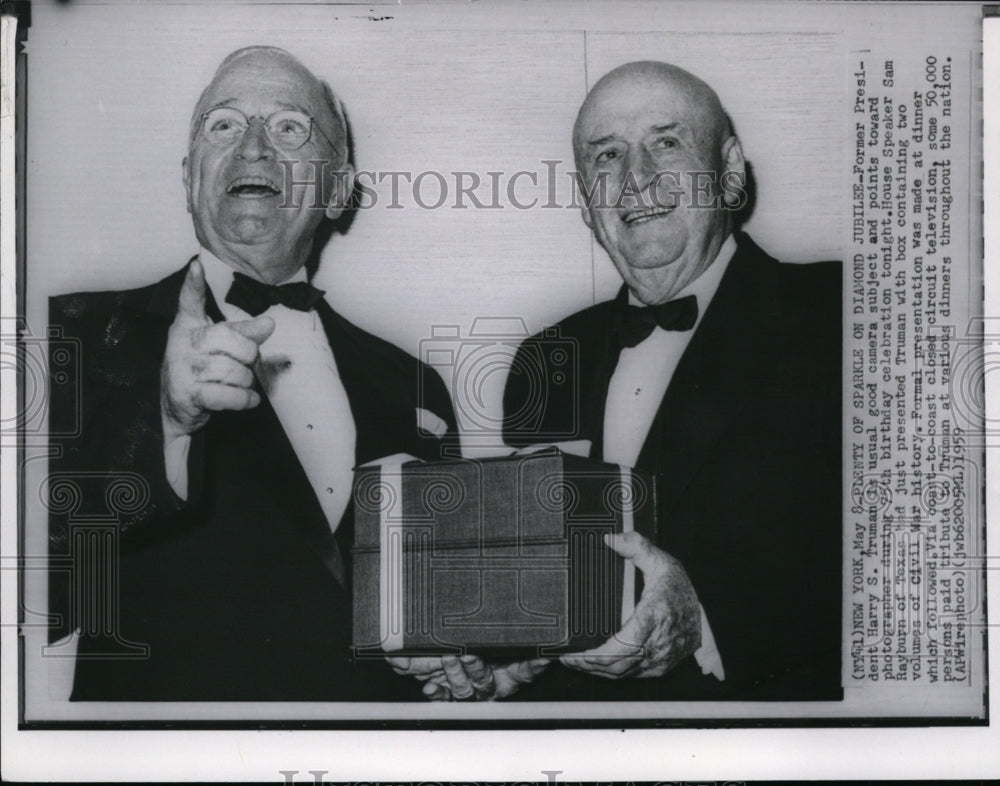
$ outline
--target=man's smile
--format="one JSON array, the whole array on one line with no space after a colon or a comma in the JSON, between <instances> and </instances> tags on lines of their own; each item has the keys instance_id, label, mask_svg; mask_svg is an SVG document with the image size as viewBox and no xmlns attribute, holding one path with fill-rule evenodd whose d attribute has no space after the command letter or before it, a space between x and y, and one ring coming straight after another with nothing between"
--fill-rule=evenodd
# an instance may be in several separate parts
<instances>
[{"instance_id":1,"label":"man's smile","mask_svg":"<svg viewBox=\"0 0 1000 786\"><path fill-rule=\"evenodd\" d=\"M630 226L644 223L666 216L674 210L674 207L655 206L647 208L633 210L624 214L622 220L625 224Z\"/></svg>"},{"instance_id":2,"label":"man's smile","mask_svg":"<svg viewBox=\"0 0 1000 786\"><path fill-rule=\"evenodd\" d=\"M263 176L245 176L236 179L230 183L226 190L227 194L236 198L249 199L258 199L277 196L281 193L280 187L273 181Z\"/></svg>"}]
</instances>

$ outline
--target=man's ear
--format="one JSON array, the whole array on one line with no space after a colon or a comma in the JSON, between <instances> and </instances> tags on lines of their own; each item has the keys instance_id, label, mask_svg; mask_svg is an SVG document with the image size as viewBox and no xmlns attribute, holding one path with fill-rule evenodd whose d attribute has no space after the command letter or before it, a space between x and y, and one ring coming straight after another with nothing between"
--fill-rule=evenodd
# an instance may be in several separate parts
<instances>
[{"instance_id":1,"label":"man's ear","mask_svg":"<svg viewBox=\"0 0 1000 786\"><path fill-rule=\"evenodd\" d=\"M354 189L355 179L355 171L351 163L345 163L340 169L333 173L333 181L330 199L325 209L325 216L332 221L339 218L347 207Z\"/></svg>"},{"instance_id":2,"label":"man's ear","mask_svg":"<svg viewBox=\"0 0 1000 786\"><path fill-rule=\"evenodd\" d=\"M193 212L190 184L190 175L189 160L187 156L182 161L182 181L185 189L187 205L187 210L191 215Z\"/></svg>"},{"instance_id":3,"label":"man's ear","mask_svg":"<svg viewBox=\"0 0 1000 786\"><path fill-rule=\"evenodd\" d=\"M746 165L740 141L736 136L729 136L723 144L722 151L723 172L727 183L738 183L741 187L746 185ZM739 196L724 188L724 195L728 203Z\"/></svg>"}]
</instances>

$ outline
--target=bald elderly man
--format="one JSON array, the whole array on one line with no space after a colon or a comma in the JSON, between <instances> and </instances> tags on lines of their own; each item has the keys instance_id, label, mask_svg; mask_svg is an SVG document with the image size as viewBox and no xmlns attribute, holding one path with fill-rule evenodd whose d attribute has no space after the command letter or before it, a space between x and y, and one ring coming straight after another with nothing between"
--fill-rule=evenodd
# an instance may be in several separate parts
<instances>
[{"instance_id":1,"label":"bald elderly man","mask_svg":"<svg viewBox=\"0 0 1000 786\"><path fill-rule=\"evenodd\" d=\"M659 529L654 543L637 535L621 536L610 545L641 568L645 584L634 616L608 643L591 652L565 657L523 694L531 698L608 699L835 699L840 697L841 389L841 267L838 263L778 264L739 229L738 217L747 200L744 152L715 91L694 75L664 62L635 62L616 68L597 82L582 105L572 133L577 168L588 185L604 177L611 198L584 206L582 219L611 258L624 282L618 296L568 317L558 324L560 338L577 342L578 389L549 388L537 421L523 415L534 399L527 376L511 373L505 393L506 441L515 447L532 443L538 433L559 433L591 441L593 456L655 474ZM531 362L551 363L542 334L524 341L513 369Z\"/></svg>"},{"instance_id":2,"label":"bald elderly man","mask_svg":"<svg viewBox=\"0 0 1000 786\"><path fill-rule=\"evenodd\" d=\"M572 134L577 168L594 197L582 217L621 274L624 283L616 299L593 306L560 321L555 345L551 329L522 342L504 395L505 439L513 447L551 441L552 434L591 442L591 457L642 469L656 476L658 530L654 543L633 532L608 543L640 569L644 586L634 614L603 646L547 664L543 658L516 664L490 664L477 657L394 664L425 681L425 693L434 699L506 697L540 700L742 699L840 699L841 421L841 269L840 264L780 265L739 230L738 215L746 203L744 151L715 92L698 77L665 62L635 62L613 70L593 87L581 108ZM577 385L550 386L540 398L534 384L564 372L566 343L574 342Z\"/></svg>"},{"instance_id":3,"label":"bald elderly man","mask_svg":"<svg viewBox=\"0 0 1000 786\"><path fill-rule=\"evenodd\" d=\"M455 423L448 394L436 372L339 316L308 280L325 222L339 219L353 187L344 110L330 89L287 52L271 47L249 47L225 59L193 109L183 180L200 250L183 268L159 282L129 291L81 293L53 298L50 321L82 344L81 434L57 442L62 454L51 462L52 477L67 478L81 489L76 510L52 504L50 554L81 560L75 535L84 516L115 516L114 553L107 568L117 587L78 568L68 587L55 575L50 588L50 610L63 610L66 629L80 632L73 700L342 700L422 698L413 681L395 675L382 660L354 661L351 656L350 550L352 543L352 467L398 452L434 459ZM50 408L54 433L72 433L77 401L54 397ZM129 483L136 491L126 505L114 484Z\"/></svg>"}]
</instances>

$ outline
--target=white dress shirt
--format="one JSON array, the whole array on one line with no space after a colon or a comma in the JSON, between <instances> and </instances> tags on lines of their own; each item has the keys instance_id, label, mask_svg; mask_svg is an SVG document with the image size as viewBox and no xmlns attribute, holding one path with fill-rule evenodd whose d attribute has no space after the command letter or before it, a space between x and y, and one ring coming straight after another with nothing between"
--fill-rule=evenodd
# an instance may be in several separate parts
<instances>
[{"instance_id":1,"label":"white dress shirt","mask_svg":"<svg viewBox=\"0 0 1000 786\"><path fill-rule=\"evenodd\" d=\"M332 531L337 527L350 499L355 458L356 430L347 395L340 378L332 351L316 309L304 312L278 304L263 312L275 321L275 332L260 346L260 360L253 368L314 490ZM199 256L205 272L206 283L226 321L250 320L251 316L225 299L233 280L234 270L206 250L202 248ZM165 446L167 477L179 498L187 497L187 457L191 437L186 435ZM301 269L285 283L306 280L305 270Z\"/></svg>"},{"instance_id":2,"label":"white dress shirt","mask_svg":"<svg viewBox=\"0 0 1000 786\"><path fill-rule=\"evenodd\" d=\"M623 349L609 385L604 422L604 461L631 467L635 465L664 395L680 360L702 319L736 250L736 243L731 234L722 246L714 262L696 279L676 294L675 299L695 294L698 302L698 315L693 329L686 331L667 331L657 326L647 338L634 347ZM704 674L712 673L720 680L725 679L722 664L705 612L702 608L702 647L694 654ZM629 303L638 306L644 305L629 291Z\"/></svg>"}]
</instances>

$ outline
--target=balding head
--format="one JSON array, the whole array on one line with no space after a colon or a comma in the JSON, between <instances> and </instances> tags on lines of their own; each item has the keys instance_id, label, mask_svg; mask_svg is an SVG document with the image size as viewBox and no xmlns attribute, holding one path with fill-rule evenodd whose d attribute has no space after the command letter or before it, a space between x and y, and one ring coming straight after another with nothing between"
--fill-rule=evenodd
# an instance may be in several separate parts
<instances>
[{"instance_id":1,"label":"balding head","mask_svg":"<svg viewBox=\"0 0 1000 786\"><path fill-rule=\"evenodd\" d=\"M346 124L342 109L329 87L286 51L274 47L256 46L238 50L225 58L201 96L194 111L188 155L183 164L183 176L195 230L201 245L235 269L272 284L286 280L302 267L312 251L314 236L324 216L335 220L347 205L353 182L353 170L349 163Z\"/></svg>"},{"instance_id":2,"label":"balding head","mask_svg":"<svg viewBox=\"0 0 1000 786\"><path fill-rule=\"evenodd\" d=\"M739 144L716 92L702 80L683 69L667 63L644 61L619 66L599 80L584 100L573 129L573 143L577 167L589 188L603 179L608 197L584 208L584 218L634 293L646 303L665 302L697 278L714 260L733 227L733 217L723 193L724 172L743 177L745 166Z\"/></svg>"},{"instance_id":3,"label":"balding head","mask_svg":"<svg viewBox=\"0 0 1000 786\"><path fill-rule=\"evenodd\" d=\"M286 69L297 76L302 85L307 86L317 99L316 104L322 108L315 119L338 151L346 159L348 153L346 120L342 104L328 83L319 79L296 58L285 50L274 46L257 45L242 48L231 53L221 62L212 79L199 98L191 118L189 144L193 142L199 130L203 114L208 109L218 83L237 71L245 71L263 76L277 68Z\"/></svg>"},{"instance_id":4,"label":"balding head","mask_svg":"<svg viewBox=\"0 0 1000 786\"><path fill-rule=\"evenodd\" d=\"M671 97L678 110L688 116L701 138L719 145L732 133L729 120L715 91L701 79L678 66L658 61L638 61L620 66L602 77L589 92L577 116L573 134L574 152L578 151L582 140L581 129L609 110L628 111L632 104L644 102L650 94L663 94Z\"/></svg>"}]
</instances>

